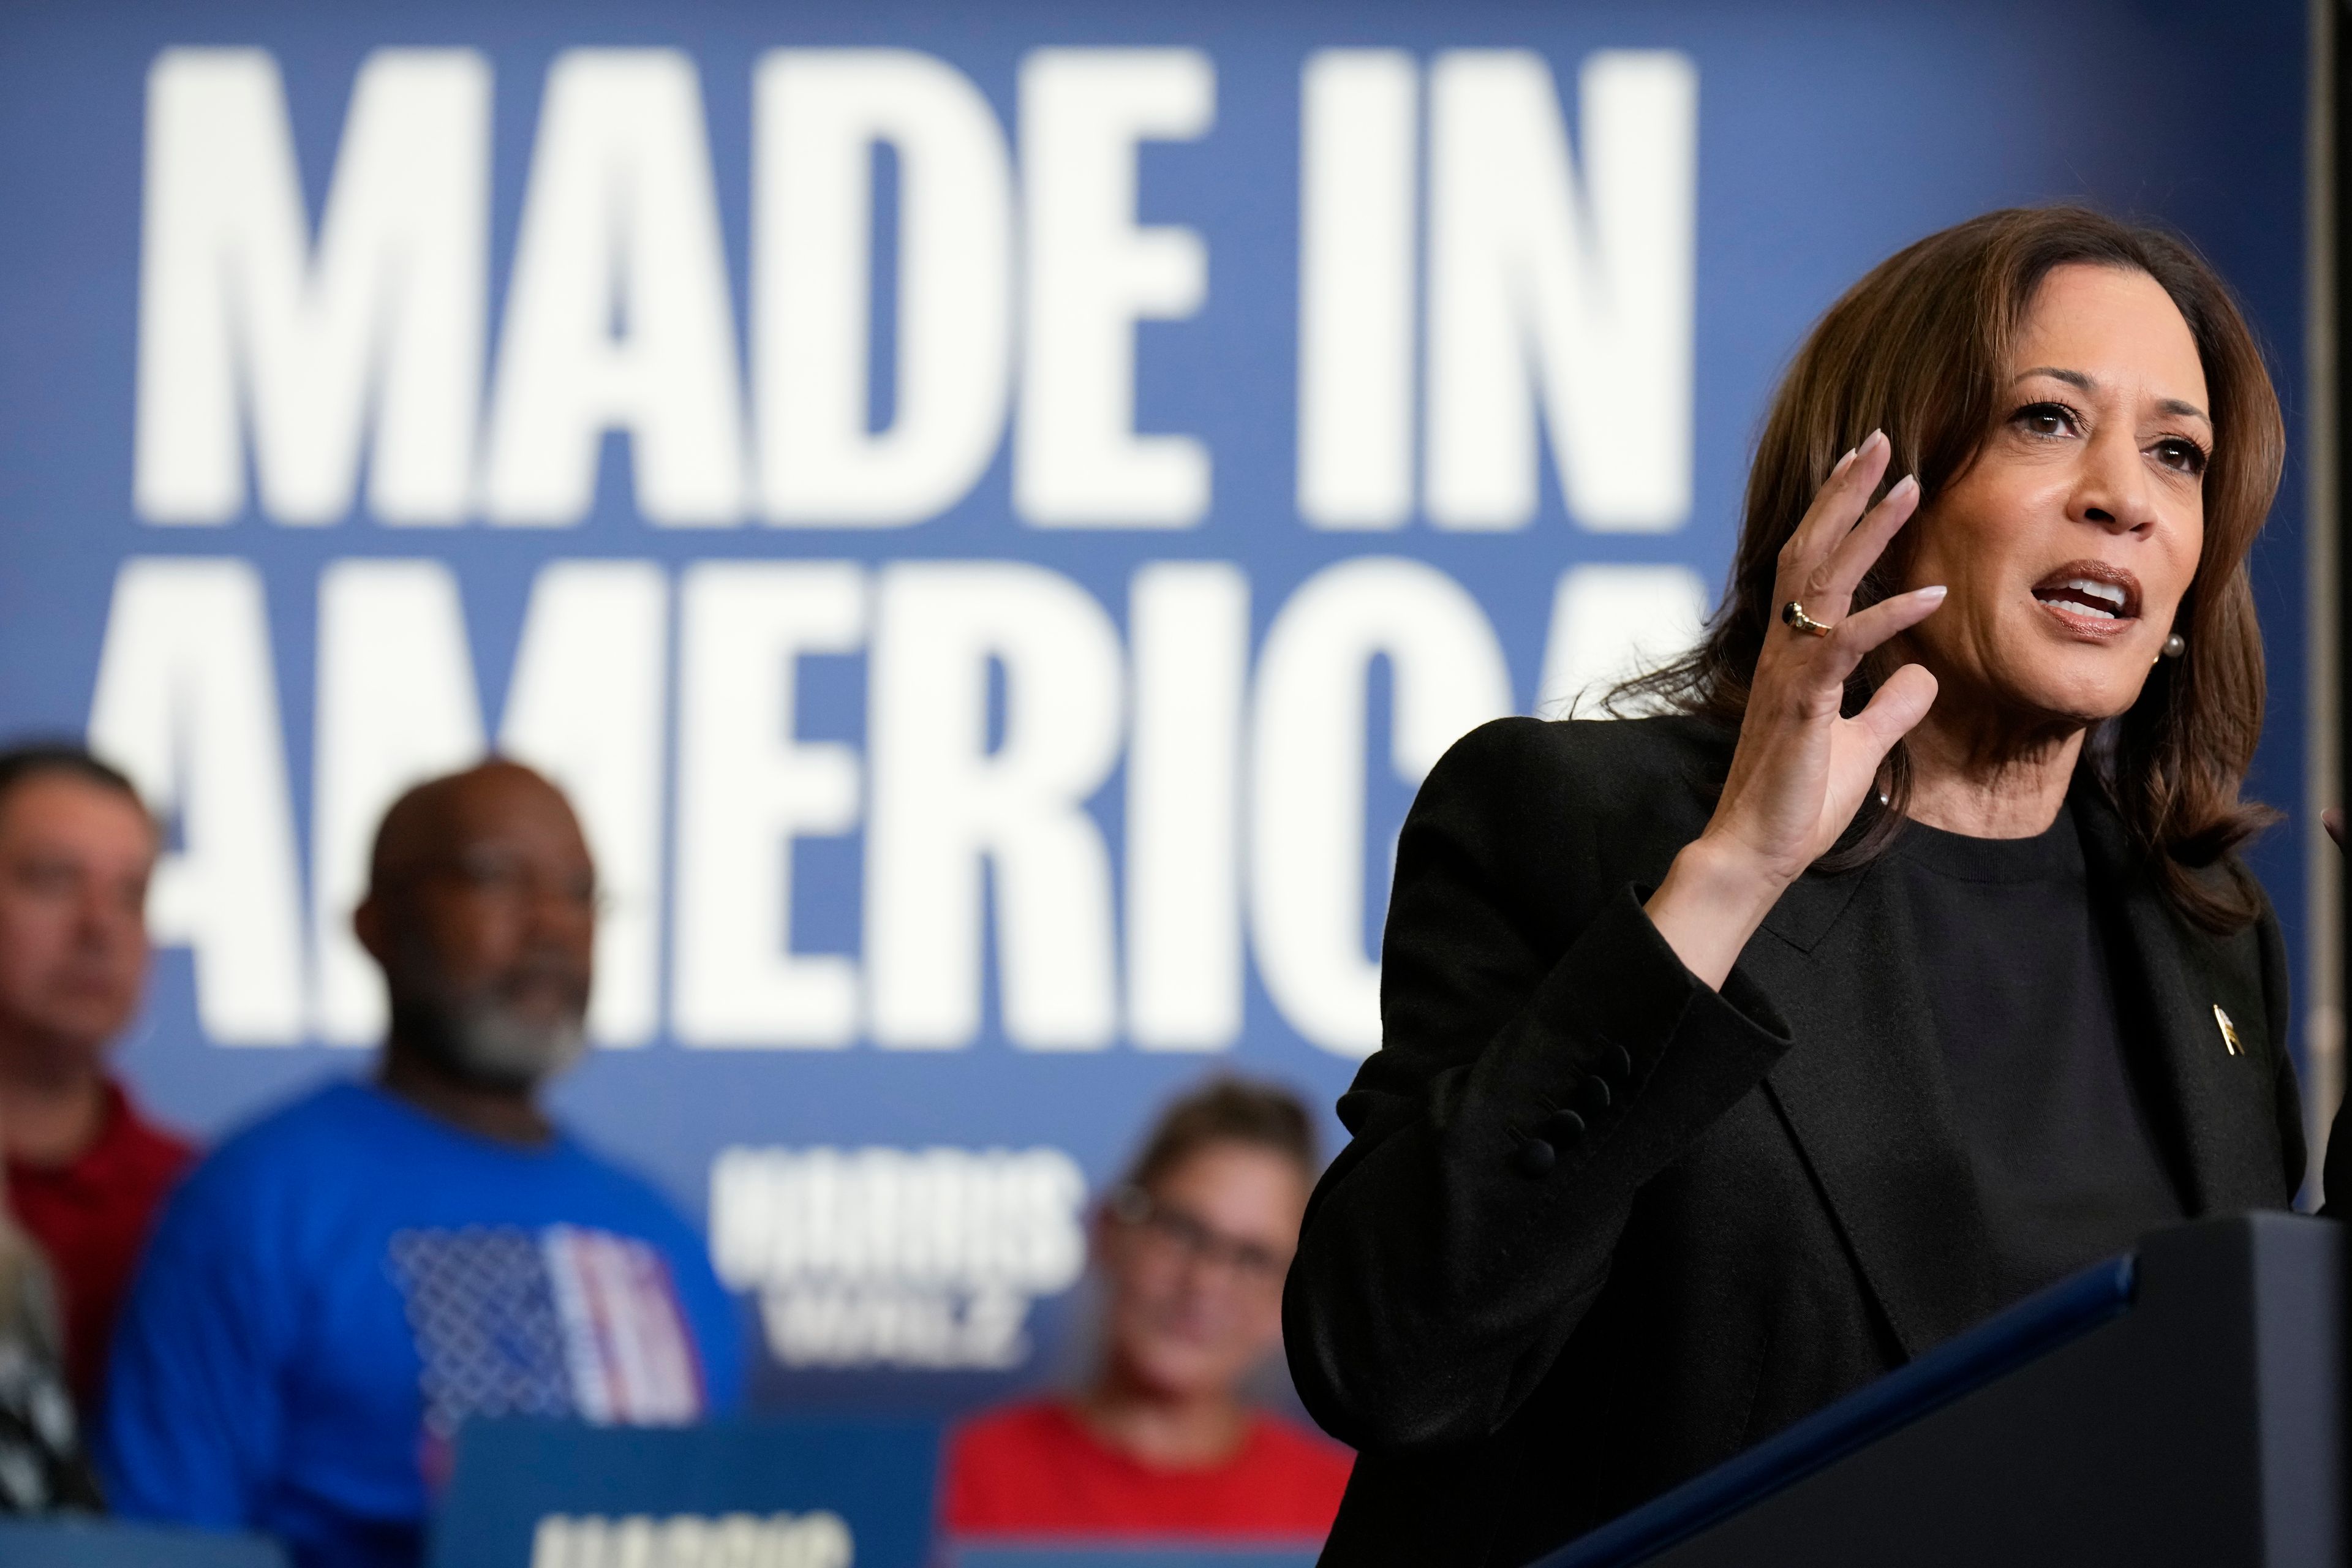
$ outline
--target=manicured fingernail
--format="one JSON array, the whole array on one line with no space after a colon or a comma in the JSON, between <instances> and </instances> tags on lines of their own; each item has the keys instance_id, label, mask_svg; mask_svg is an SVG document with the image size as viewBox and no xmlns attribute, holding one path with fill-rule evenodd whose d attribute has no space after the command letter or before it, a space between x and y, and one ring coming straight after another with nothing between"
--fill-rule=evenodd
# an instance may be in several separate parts
<instances>
[{"instance_id":1,"label":"manicured fingernail","mask_svg":"<svg viewBox=\"0 0 2352 1568\"><path fill-rule=\"evenodd\" d=\"M1891 500L1918 489L1916 476L1906 475L1889 489L1886 499Z\"/></svg>"},{"instance_id":2,"label":"manicured fingernail","mask_svg":"<svg viewBox=\"0 0 2352 1568\"><path fill-rule=\"evenodd\" d=\"M1849 449L1833 466L1830 479L1834 479L1842 476L1853 464L1856 456L1856 449Z\"/></svg>"},{"instance_id":3,"label":"manicured fingernail","mask_svg":"<svg viewBox=\"0 0 2352 1568\"><path fill-rule=\"evenodd\" d=\"M1939 603L1948 595L1948 586L1942 584L1936 584L1915 590L1913 596L1932 603Z\"/></svg>"},{"instance_id":4,"label":"manicured fingernail","mask_svg":"<svg viewBox=\"0 0 2352 1568\"><path fill-rule=\"evenodd\" d=\"M1859 454L1872 453L1878 447L1885 445L1886 440L1883 430L1874 430L1861 444L1857 450Z\"/></svg>"}]
</instances>

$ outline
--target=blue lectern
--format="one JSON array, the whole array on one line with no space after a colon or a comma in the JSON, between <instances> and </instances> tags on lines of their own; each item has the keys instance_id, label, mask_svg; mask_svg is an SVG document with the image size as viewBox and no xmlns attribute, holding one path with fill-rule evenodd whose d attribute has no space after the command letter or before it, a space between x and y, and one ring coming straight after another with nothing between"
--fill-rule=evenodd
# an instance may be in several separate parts
<instances>
[{"instance_id":1,"label":"blue lectern","mask_svg":"<svg viewBox=\"0 0 2352 1568\"><path fill-rule=\"evenodd\" d=\"M1544 1558L1540 1568L2094 1568L2180 1564L2206 1568L2339 1568L2344 1562L2344 1244L2336 1223L2284 1215L2258 1215L2192 1225L2147 1237L2139 1250L2063 1282L1720 1467Z\"/></svg>"}]
</instances>

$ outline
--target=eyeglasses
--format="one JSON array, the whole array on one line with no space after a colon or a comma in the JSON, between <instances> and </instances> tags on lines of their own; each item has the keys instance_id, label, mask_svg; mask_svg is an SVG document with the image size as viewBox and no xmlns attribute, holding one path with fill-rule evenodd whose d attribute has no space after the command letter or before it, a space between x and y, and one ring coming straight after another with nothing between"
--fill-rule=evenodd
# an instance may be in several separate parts
<instances>
[{"instance_id":1,"label":"eyeglasses","mask_svg":"<svg viewBox=\"0 0 2352 1568\"><path fill-rule=\"evenodd\" d=\"M491 849L467 851L446 861L423 868L419 876L453 881L470 894L519 910L550 900L572 912L593 917L607 907L607 898L597 887L592 873L576 877L549 874L521 856Z\"/></svg>"},{"instance_id":2,"label":"eyeglasses","mask_svg":"<svg viewBox=\"0 0 2352 1568\"><path fill-rule=\"evenodd\" d=\"M1113 1217L1154 1242L1171 1249L1193 1264L1223 1266L1246 1285L1262 1289L1278 1289L1288 1268L1288 1255L1258 1242L1223 1234L1193 1213L1159 1200L1141 1189L1129 1185L1112 1195L1108 1207Z\"/></svg>"}]
</instances>

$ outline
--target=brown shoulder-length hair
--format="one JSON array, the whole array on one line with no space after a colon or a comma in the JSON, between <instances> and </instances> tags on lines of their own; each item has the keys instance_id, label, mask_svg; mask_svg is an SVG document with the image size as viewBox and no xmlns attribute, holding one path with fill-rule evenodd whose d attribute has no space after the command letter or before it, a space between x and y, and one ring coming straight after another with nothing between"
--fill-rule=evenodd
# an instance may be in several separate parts
<instances>
[{"instance_id":1,"label":"brown shoulder-length hair","mask_svg":"<svg viewBox=\"0 0 2352 1568\"><path fill-rule=\"evenodd\" d=\"M2203 477L2204 536L2201 558L2175 623L2188 642L2185 657L2158 662L2134 707L2090 738L2085 759L2178 909L2209 929L2233 930L2253 918L2257 895L2238 877L2207 870L2276 816L2239 796L2260 733L2265 690L2263 657L2245 561L2278 485L2285 446L2279 405L2256 343L2225 284L2190 247L2163 232L2069 205L1991 212L1921 239L1878 265L1837 301L1813 328L1778 390L1750 472L1731 582L1699 645L1679 659L1615 688L1607 701L1739 721L1763 640L1775 627L1777 556L1841 455L1880 428L1893 444L1885 482L1914 473L1923 488L1921 515L1859 587L1853 607L1860 610L1900 587L1908 533L1932 524L1935 498L1972 463L2006 414L2005 363L2042 282L2056 267L2087 263L2143 272L2167 290L2191 331L2208 384L2215 445ZM1913 775L1906 745L1891 752L1886 806L1869 810L1823 865L1832 869L1873 858L1899 829ZM1865 662L1850 683L1845 711L1854 712L1895 667L1885 656Z\"/></svg>"},{"instance_id":2,"label":"brown shoulder-length hair","mask_svg":"<svg viewBox=\"0 0 2352 1568\"><path fill-rule=\"evenodd\" d=\"M1280 1085L1233 1077L1218 1077L1168 1105L1154 1123L1124 1181L1123 1187L1148 1194L1159 1183L1197 1153L1213 1145L1235 1143L1265 1149L1293 1163L1309 1186L1320 1169L1318 1140L1311 1116L1298 1097Z\"/></svg>"}]
</instances>

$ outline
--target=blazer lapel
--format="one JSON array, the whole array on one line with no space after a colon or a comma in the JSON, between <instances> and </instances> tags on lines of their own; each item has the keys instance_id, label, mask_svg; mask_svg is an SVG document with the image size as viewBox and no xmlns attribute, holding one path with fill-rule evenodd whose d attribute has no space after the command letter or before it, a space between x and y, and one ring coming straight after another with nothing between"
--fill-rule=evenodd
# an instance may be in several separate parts
<instances>
[{"instance_id":1,"label":"blazer lapel","mask_svg":"<svg viewBox=\"0 0 2352 1568\"><path fill-rule=\"evenodd\" d=\"M2161 1150L2179 1184L2185 1210L2192 1217L2280 1205L2282 1162L2266 1052L2257 1049L2249 1026L2246 1048L2233 1054L2224 1042L2213 1008L2223 1005L2237 1021L2260 1017L2259 994L2243 995L2247 977L2226 972L2235 967L2217 963L2219 940L2189 925L2167 900L2116 813L2093 786L2078 784L2071 801L2085 849L2094 897L2113 900L2118 912L2112 973L2126 1058Z\"/></svg>"},{"instance_id":2,"label":"blazer lapel","mask_svg":"<svg viewBox=\"0 0 2352 1568\"><path fill-rule=\"evenodd\" d=\"M1883 896L1884 879L1869 867L1832 877L1809 875L1789 889L1741 958L1741 966L1782 1010L1797 1038L1764 1085L1814 1174L1865 1281L1906 1355L1915 1356L1982 1318L1991 1308L1992 1247L1918 973L1925 955L1897 902Z\"/></svg>"}]
</instances>

